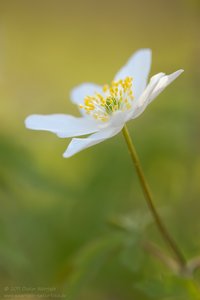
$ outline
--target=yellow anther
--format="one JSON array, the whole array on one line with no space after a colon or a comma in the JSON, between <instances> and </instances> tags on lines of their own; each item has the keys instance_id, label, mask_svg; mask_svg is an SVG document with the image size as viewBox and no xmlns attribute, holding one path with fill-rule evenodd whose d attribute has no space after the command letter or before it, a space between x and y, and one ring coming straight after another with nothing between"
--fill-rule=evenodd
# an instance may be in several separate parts
<instances>
[{"instance_id":1,"label":"yellow anther","mask_svg":"<svg viewBox=\"0 0 200 300\"><path fill-rule=\"evenodd\" d=\"M100 100L104 99L102 95L98 93L97 96Z\"/></svg>"},{"instance_id":2,"label":"yellow anther","mask_svg":"<svg viewBox=\"0 0 200 300\"><path fill-rule=\"evenodd\" d=\"M109 86L108 85L104 85L103 90L105 92L107 92L109 88Z\"/></svg>"},{"instance_id":3,"label":"yellow anther","mask_svg":"<svg viewBox=\"0 0 200 300\"><path fill-rule=\"evenodd\" d=\"M111 115L118 110L123 111L129 110L132 106L131 102L132 102L134 98L132 88L132 78L127 76L124 80L114 81L110 85L103 85L102 92L106 94L95 93L93 96L86 96L84 100L84 104L80 104L79 107L84 109L87 114L91 114L94 118L100 121L105 122L109 120Z\"/></svg>"},{"instance_id":4,"label":"yellow anther","mask_svg":"<svg viewBox=\"0 0 200 300\"><path fill-rule=\"evenodd\" d=\"M114 90L113 87L110 87L110 93L113 94L114 94Z\"/></svg>"},{"instance_id":5,"label":"yellow anther","mask_svg":"<svg viewBox=\"0 0 200 300\"><path fill-rule=\"evenodd\" d=\"M94 110L94 107L89 107L89 106L85 108L87 111L90 111Z\"/></svg>"}]
</instances>

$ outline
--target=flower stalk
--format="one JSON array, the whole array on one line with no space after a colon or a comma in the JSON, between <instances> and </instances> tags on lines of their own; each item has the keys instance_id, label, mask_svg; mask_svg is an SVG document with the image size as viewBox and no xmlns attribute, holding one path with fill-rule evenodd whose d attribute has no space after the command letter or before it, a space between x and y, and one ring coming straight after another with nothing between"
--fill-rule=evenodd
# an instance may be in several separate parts
<instances>
[{"instance_id":1,"label":"flower stalk","mask_svg":"<svg viewBox=\"0 0 200 300\"><path fill-rule=\"evenodd\" d=\"M149 187L144 174L140 161L135 148L128 130L127 126L125 125L122 130L123 135L125 139L127 145L133 162L143 191L147 204L150 210L158 229L160 232L164 240L171 250L176 258L178 263L180 267L180 269L184 269L187 263L185 258L181 251L172 237L168 231L162 220L155 207L153 202L153 198Z\"/></svg>"}]
</instances>

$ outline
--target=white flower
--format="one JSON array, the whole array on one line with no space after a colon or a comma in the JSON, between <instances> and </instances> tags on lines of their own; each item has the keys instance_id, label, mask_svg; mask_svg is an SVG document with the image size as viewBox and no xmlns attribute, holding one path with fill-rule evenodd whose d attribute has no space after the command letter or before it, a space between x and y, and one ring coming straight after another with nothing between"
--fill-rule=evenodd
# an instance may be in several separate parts
<instances>
[{"instance_id":1,"label":"white flower","mask_svg":"<svg viewBox=\"0 0 200 300\"><path fill-rule=\"evenodd\" d=\"M126 122L139 116L152 101L174 80L184 71L179 70L169 75L163 73L159 73L152 77L147 86L147 81L151 64L151 49L141 49L132 56L127 63L116 75L111 85L102 86L91 83L85 83L73 89L71 95L71 99L73 103L79 106L82 116L78 118L70 115L61 114L45 115L32 115L26 118L25 123L27 128L35 130L43 130L55 133L58 137L63 138L75 137L90 134L87 138L73 138L63 156L70 157L82 150L99 143L114 136L120 132Z\"/></svg>"}]
</instances>

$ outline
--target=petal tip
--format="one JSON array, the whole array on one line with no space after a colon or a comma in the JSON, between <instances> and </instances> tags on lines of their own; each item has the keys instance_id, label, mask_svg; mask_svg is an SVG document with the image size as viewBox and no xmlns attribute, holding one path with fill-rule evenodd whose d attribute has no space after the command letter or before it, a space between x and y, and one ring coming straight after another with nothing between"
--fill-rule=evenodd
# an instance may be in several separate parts
<instances>
[{"instance_id":1,"label":"petal tip","mask_svg":"<svg viewBox=\"0 0 200 300\"><path fill-rule=\"evenodd\" d=\"M143 54L149 55L150 59L152 55L152 50L149 48L142 48L138 50L134 53L137 54L142 54L145 55Z\"/></svg>"},{"instance_id":2,"label":"petal tip","mask_svg":"<svg viewBox=\"0 0 200 300\"><path fill-rule=\"evenodd\" d=\"M73 155L67 152L69 151L66 151L62 154L63 158L69 158Z\"/></svg>"},{"instance_id":3,"label":"petal tip","mask_svg":"<svg viewBox=\"0 0 200 300\"><path fill-rule=\"evenodd\" d=\"M33 115L29 115L31 116L26 117L24 121L25 127L29 129L31 129L31 120Z\"/></svg>"},{"instance_id":4,"label":"petal tip","mask_svg":"<svg viewBox=\"0 0 200 300\"><path fill-rule=\"evenodd\" d=\"M174 75L174 79L181 75L184 71L183 69L180 69L171 74Z\"/></svg>"}]
</instances>

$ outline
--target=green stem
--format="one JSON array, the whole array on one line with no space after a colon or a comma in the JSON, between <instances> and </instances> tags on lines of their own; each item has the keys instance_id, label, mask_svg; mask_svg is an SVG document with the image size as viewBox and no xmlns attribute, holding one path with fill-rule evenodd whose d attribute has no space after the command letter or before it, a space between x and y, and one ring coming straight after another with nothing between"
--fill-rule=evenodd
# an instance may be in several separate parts
<instances>
[{"instance_id":1,"label":"green stem","mask_svg":"<svg viewBox=\"0 0 200 300\"><path fill-rule=\"evenodd\" d=\"M135 166L136 170L146 201L154 219L157 226L163 238L170 248L175 256L179 264L180 268L180 269L184 268L186 264L186 260L176 243L171 236L162 221L154 205L152 196L148 185L138 156L127 127L126 125L125 125L122 131L126 142L133 162Z\"/></svg>"}]
</instances>

